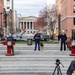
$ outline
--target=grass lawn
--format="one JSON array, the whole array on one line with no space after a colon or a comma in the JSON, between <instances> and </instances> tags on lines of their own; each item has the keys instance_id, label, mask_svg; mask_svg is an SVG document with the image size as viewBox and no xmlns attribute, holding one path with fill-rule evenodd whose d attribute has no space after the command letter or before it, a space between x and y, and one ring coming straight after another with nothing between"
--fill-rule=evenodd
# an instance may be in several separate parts
<instances>
[{"instance_id":1,"label":"grass lawn","mask_svg":"<svg viewBox=\"0 0 75 75\"><path fill-rule=\"evenodd\" d=\"M57 42L56 42L50 41L52 42L46 41L41 41L45 44L57 44ZM16 41L16 44L27 44L27 41ZM32 44L34 44L34 41L32 41Z\"/></svg>"}]
</instances>

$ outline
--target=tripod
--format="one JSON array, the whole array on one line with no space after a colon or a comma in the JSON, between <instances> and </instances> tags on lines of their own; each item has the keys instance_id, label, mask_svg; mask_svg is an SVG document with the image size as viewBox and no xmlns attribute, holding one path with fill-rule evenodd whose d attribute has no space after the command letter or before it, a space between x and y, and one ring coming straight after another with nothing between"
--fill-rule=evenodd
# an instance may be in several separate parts
<instances>
[{"instance_id":1,"label":"tripod","mask_svg":"<svg viewBox=\"0 0 75 75\"><path fill-rule=\"evenodd\" d=\"M52 75L54 75L56 70L57 70L57 75L62 75L62 73L59 65L56 65L56 66Z\"/></svg>"}]
</instances>

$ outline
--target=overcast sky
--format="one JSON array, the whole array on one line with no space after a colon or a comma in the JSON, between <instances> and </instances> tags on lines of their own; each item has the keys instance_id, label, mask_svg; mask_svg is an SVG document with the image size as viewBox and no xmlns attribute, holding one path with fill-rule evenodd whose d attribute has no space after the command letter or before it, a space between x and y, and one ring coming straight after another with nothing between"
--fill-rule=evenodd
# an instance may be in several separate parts
<instances>
[{"instance_id":1,"label":"overcast sky","mask_svg":"<svg viewBox=\"0 0 75 75\"><path fill-rule=\"evenodd\" d=\"M14 0L14 10L16 10L18 14L21 14L21 16L26 16L24 17L29 16L38 16L41 9L42 9L48 4L54 4L55 2L55 0Z\"/></svg>"}]
</instances>

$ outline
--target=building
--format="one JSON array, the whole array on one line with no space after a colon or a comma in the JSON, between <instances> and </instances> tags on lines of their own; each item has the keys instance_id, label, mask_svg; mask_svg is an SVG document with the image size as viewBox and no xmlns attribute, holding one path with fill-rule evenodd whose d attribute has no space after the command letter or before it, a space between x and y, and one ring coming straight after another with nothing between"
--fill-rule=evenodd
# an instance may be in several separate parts
<instances>
[{"instance_id":1,"label":"building","mask_svg":"<svg viewBox=\"0 0 75 75\"><path fill-rule=\"evenodd\" d=\"M14 23L13 12L13 0L4 0L4 6L7 16L7 25L8 26L4 27L4 35L7 35L9 32L14 33L13 31L14 29L14 25L13 21ZM11 30L10 28L11 26ZM9 25L10 25L10 26L9 27ZM9 31L9 29L10 29L10 30Z\"/></svg>"},{"instance_id":2,"label":"building","mask_svg":"<svg viewBox=\"0 0 75 75\"><path fill-rule=\"evenodd\" d=\"M61 5L61 13L60 13L60 17L61 17L61 25L60 25L61 30L65 30L68 38L71 38L72 36L75 36L75 0L60 0L61 1L61 4L60 5ZM58 5L59 6L59 5ZM59 8L59 7L58 8Z\"/></svg>"},{"instance_id":3,"label":"building","mask_svg":"<svg viewBox=\"0 0 75 75\"><path fill-rule=\"evenodd\" d=\"M4 6L4 0L0 0L0 30L3 29L4 26L2 25L4 25L3 22L4 21L3 18Z\"/></svg>"},{"instance_id":4,"label":"building","mask_svg":"<svg viewBox=\"0 0 75 75\"><path fill-rule=\"evenodd\" d=\"M10 9L13 10L13 0L4 0L4 9L5 7L6 11L10 11Z\"/></svg>"},{"instance_id":5,"label":"building","mask_svg":"<svg viewBox=\"0 0 75 75\"><path fill-rule=\"evenodd\" d=\"M33 16L30 16L26 17L20 17L19 20L19 27L21 31L23 30L27 32L28 33L34 33L35 31L35 22L37 19L38 18Z\"/></svg>"},{"instance_id":6,"label":"building","mask_svg":"<svg viewBox=\"0 0 75 75\"><path fill-rule=\"evenodd\" d=\"M13 22L14 28L14 33L16 33L17 25L17 12L18 11L14 10L14 15L13 13L14 20L14 24Z\"/></svg>"},{"instance_id":7,"label":"building","mask_svg":"<svg viewBox=\"0 0 75 75\"><path fill-rule=\"evenodd\" d=\"M60 22L59 24L60 19L59 16L60 18L61 8L61 1L60 0L56 0L56 3L57 15L58 13L57 18L56 29L55 33L56 31L56 35L59 35L60 33Z\"/></svg>"}]
</instances>

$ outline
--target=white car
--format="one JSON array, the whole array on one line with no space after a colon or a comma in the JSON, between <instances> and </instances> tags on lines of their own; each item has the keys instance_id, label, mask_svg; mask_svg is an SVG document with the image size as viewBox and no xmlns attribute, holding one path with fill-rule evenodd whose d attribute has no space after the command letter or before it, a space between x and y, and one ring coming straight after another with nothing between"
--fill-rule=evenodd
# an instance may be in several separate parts
<instances>
[{"instance_id":1,"label":"white car","mask_svg":"<svg viewBox=\"0 0 75 75\"><path fill-rule=\"evenodd\" d=\"M25 33L22 35L22 39L26 41L28 39L32 39L33 40L34 39L34 35L36 35L31 33L27 34L29 33Z\"/></svg>"},{"instance_id":2,"label":"white car","mask_svg":"<svg viewBox=\"0 0 75 75\"><path fill-rule=\"evenodd\" d=\"M22 40L22 34L25 32L21 32L19 33L13 34L14 40L19 41L17 40Z\"/></svg>"}]
</instances>

